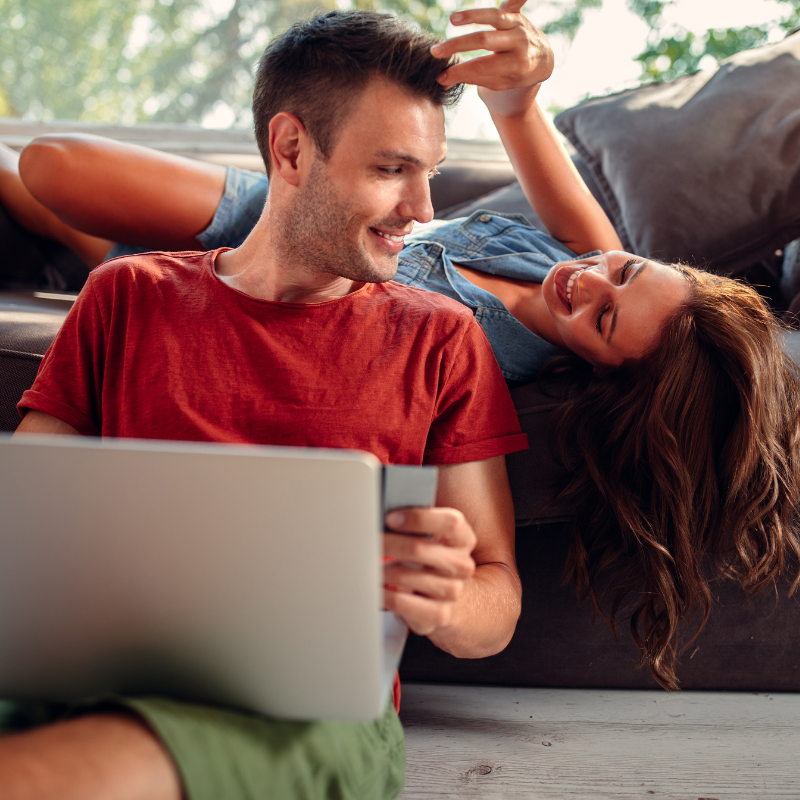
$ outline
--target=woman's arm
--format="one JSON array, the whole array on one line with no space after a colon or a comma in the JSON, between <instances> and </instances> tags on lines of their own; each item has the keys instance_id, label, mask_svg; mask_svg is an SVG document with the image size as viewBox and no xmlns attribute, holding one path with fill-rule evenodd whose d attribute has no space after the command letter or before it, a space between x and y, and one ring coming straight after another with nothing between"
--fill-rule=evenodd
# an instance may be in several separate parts
<instances>
[{"instance_id":1,"label":"woman's arm","mask_svg":"<svg viewBox=\"0 0 800 800\"><path fill-rule=\"evenodd\" d=\"M540 86L552 73L553 55L545 36L519 12L525 0L507 0L497 9L476 9L451 15L453 25L488 24L496 28L451 39L434 48L434 54L441 57L476 49L491 50L490 54L450 68L439 79L445 87L461 82L479 85L479 94L488 107L527 198L551 235L579 254L596 249L604 251L623 248L611 223L581 178L556 133L536 101Z\"/></svg>"},{"instance_id":2,"label":"woman's arm","mask_svg":"<svg viewBox=\"0 0 800 800\"><path fill-rule=\"evenodd\" d=\"M530 92L519 113L511 115L496 110L498 95L506 94L483 89L480 93L490 112L526 196L550 234L578 254L596 250L606 251L624 249L611 222L582 179L552 126L535 100L535 92ZM518 90L506 90L511 93Z\"/></svg>"},{"instance_id":3,"label":"woman's arm","mask_svg":"<svg viewBox=\"0 0 800 800\"><path fill-rule=\"evenodd\" d=\"M53 212L65 223L78 231L115 242L166 250L203 249L195 238L210 222L224 190L226 168L88 134L56 135L38 137L22 151L19 162L20 177L33 197Z\"/></svg>"}]
</instances>

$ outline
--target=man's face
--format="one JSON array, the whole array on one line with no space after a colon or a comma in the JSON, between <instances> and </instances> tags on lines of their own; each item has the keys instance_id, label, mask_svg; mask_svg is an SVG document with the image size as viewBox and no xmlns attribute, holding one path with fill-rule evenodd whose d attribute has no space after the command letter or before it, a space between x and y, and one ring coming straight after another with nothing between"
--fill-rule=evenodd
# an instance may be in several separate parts
<instances>
[{"instance_id":1,"label":"man's face","mask_svg":"<svg viewBox=\"0 0 800 800\"><path fill-rule=\"evenodd\" d=\"M425 222L433 218L428 181L446 153L443 110L429 101L411 94L397 85L374 78L361 95L339 132L334 149L327 161L318 155L304 184L300 186L296 205L291 210L291 223L284 233L294 251L314 270L358 281L383 282L394 277L397 267L397 256L403 246L403 236L411 232L414 221Z\"/></svg>"}]
</instances>

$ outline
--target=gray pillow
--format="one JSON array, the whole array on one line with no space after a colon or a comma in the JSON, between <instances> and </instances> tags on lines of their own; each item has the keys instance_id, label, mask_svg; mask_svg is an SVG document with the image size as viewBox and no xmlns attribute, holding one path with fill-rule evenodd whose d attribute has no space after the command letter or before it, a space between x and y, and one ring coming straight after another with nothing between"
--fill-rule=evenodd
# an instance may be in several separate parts
<instances>
[{"instance_id":1,"label":"gray pillow","mask_svg":"<svg viewBox=\"0 0 800 800\"><path fill-rule=\"evenodd\" d=\"M436 218L442 219L448 209L466 204L478 197L514 182L515 177L512 166L507 162L484 162L455 160L444 162L440 167L440 173L430 182L431 198Z\"/></svg>"},{"instance_id":2,"label":"gray pillow","mask_svg":"<svg viewBox=\"0 0 800 800\"><path fill-rule=\"evenodd\" d=\"M453 219L469 216L477 210L486 210L503 213L516 213L524 215L532 225L546 232L546 228L527 200L520 184L516 180L507 186L503 186L466 203L458 203L437 212L437 218L446 219ZM579 156L573 155L572 160L587 186L606 212L610 214L604 195L594 178L593 173Z\"/></svg>"},{"instance_id":3,"label":"gray pillow","mask_svg":"<svg viewBox=\"0 0 800 800\"><path fill-rule=\"evenodd\" d=\"M592 170L624 246L632 252L669 261L681 260L728 274L738 274L800 235L800 32L778 43L735 55L712 71L704 71L669 83L652 85L590 101L560 114L555 123Z\"/></svg>"}]
</instances>

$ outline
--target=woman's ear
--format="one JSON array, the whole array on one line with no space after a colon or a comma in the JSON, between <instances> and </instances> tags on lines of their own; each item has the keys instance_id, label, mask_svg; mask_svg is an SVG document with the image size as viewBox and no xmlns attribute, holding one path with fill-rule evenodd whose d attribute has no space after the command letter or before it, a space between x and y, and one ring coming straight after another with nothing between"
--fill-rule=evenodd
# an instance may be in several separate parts
<instances>
[{"instance_id":1,"label":"woman's ear","mask_svg":"<svg viewBox=\"0 0 800 800\"><path fill-rule=\"evenodd\" d=\"M301 182L304 166L312 160L314 146L302 122L294 115L287 112L280 112L273 117L269 124L270 150L273 177L278 174L288 183L293 186L297 186Z\"/></svg>"}]
</instances>

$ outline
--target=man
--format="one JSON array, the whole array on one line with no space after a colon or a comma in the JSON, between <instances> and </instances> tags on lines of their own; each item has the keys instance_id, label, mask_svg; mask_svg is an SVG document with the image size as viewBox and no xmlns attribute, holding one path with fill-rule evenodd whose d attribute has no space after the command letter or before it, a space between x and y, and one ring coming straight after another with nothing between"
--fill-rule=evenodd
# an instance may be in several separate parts
<instances>
[{"instance_id":1,"label":"man","mask_svg":"<svg viewBox=\"0 0 800 800\"><path fill-rule=\"evenodd\" d=\"M513 515L503 456L526 445L488 343L469 311L447 299L391 282L405 233L433 217L427 181L445 154L443 107L450 95L437 80L445 64L430 54L431 40L388 14L334 12L297 25L270 45L259 67L254 103L257 139L270 177L269 199L255 228L239 248L198 253L160 253L112 261L94 271L19 408L26 413L18 433L79 434L355 448L371 451L385 463L440 465L439 508L412 510L387 517L385 606L446 651L465 658L498 653L511 639L520 608L520 586L514 562ZM374 724L289 723L160 699L121 698L100 706L84 704L78 717L0 739L0 796L84 798L393 797L402 787L404 750L394 707ZM403 534L428 533L428 540Z\"/></svg>"}]
</instances>

